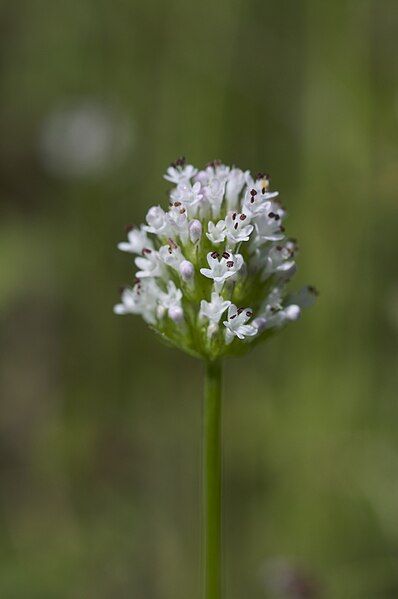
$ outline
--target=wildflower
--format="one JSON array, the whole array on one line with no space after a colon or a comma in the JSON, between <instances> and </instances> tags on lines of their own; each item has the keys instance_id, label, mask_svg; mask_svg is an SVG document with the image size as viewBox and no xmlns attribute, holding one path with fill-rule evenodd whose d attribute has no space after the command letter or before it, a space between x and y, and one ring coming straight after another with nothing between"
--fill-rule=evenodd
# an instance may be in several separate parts
<instances>
[{"instance_id":1,"label":"wildflower","mask_svg":"<svg viewBox=\"0 0 398 599\"><path fill-rule=\"evenodd\" d=\"M214 161L200 171L180 158L167 169L165 179L172 184L169 207L154 206L148 210L145 224L139 228L131 227L127 228L127 241L118 244L119 250L136 255L137 279L134 285L123 290L120 303L114 309L117 314L139 314L168 341L195 356L213 360L229 354L240 353L251 346L252 340L261 341L277 330L300 317L303 308L310 306L315 301L316 291L310 286L296 293L288 294L287 287L296 270L297 242L286 237L284 223L286 213L279 200L278 192L270 190L270 177L262 172L254 176L249 172Z\"/></svg>"}]
</instances>

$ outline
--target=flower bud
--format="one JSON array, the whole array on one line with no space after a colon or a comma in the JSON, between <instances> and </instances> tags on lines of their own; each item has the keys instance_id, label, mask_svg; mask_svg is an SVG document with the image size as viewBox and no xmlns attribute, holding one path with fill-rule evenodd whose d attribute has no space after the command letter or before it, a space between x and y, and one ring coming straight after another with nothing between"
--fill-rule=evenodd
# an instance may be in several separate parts
<instances>
[{"instance_id":1,"label":"flower bud","mask_svg":"<svg viewBox=\"0 0 398 599\"><path fill-rule=\"evenodd\" d=\"M180 323L183 319L183 312L182 308L178 306L174 306L169 309L168 314L171 319L172 320L176 323Z\"/></svg>"},{"instance_id":2,"label":"flower bud","mask_svg":"<svg viewBox=\"0 0 398 599\"><path fill-rule=\"evenodd\" d=\"M285 311L285 315L288 320L296 320L299 318L300 314L301 311L299 306L293 304L286 307Z\"/></svg>"},{"instance_id":3,"label":"flower bud","mask_svg":"<svg viewBox=\"0 0 398 599\"><path fill-rule=\"evenodd\" d=\"M194 274L194 267L193 265L190 261L184 260L180 263L179 269L181 275L184 281L188 281L191 280Z\"/></svg>"},{"instance_id":4,"label":"flower bud","mask_svg":"<svg viewBox=\"0 0 398 599\"><path fill-rule=\"evenodd\" d=\"M266 325L266 318L262 317L258 317L253 320L253 325L257 327L258 332L260 333L265 329Z\"/></svg>"},{"instance_id":5,"label":"flower bud","mask_svg":"<svg viewBox=\"0 0 398 599\"><path fill-rule=\"evenodd\" d=\"M190 222L189 227L189 232L192 243L197 243L201 237L202 233L202 225L200 221L196 219Z\"/></svg>"}]
</instances>

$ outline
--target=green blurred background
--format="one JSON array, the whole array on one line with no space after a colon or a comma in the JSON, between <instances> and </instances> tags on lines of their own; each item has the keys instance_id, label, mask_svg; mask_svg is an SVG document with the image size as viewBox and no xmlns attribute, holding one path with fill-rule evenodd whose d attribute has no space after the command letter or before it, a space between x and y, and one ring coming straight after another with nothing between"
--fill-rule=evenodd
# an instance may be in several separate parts
<instances>
[{"instance_id":1,"label":"green blurred background","mask_svg":"<svg viewBox=\"0 0 398 599\"><path fill-rule=\"evenodd\" d=\"M225 599L299 598L365 599L398 597L398 424L397 377L398 292L397 262L398 104L397 67L398 7L396 0L226 0L198 2L139 0L19 0L0 3L0 179L1 183L0 256L0 456L1 478L0 523L0 597L6 599L200 599L200 446L202 371L200 363L161 345L139 318L113 316L118 285L130 282L132 261L115 249L126 223L142 221L150 204L166 201L165 167L181 153L199 166L215 158L247 168L269 171L289 211L288 232L299 238L301 251L296 285L312 282L322 291L317 306L275 340L244 358L227 364L224 409Z\"/></svg>"}]
</instances>

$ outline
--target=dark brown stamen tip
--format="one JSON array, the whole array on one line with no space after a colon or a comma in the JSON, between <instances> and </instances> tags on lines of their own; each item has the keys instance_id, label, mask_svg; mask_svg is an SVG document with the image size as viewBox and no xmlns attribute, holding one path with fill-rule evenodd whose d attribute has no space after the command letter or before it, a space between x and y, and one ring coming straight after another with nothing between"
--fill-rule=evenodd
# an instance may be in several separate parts
<instances>
[{"instance_id":1,"label":"dark brown stamen tip","mask_svg":"<svg viewBox=\"0 0 398 599\"><path fill-rule=\"evenodd\" d=\"M126 224L124 228L126 233L128 233L134 229L136 227L132 224Z\"/></svg>"},{"instance_id":2,"label":"dark brown stamen tip","mask_svg":"<svg viewBox=\"0 0 398 599\"><path fill-rule=\"evenodd\" d=\"M234 319L235 317L236 319L237 314L232 315L230 316L230 320Z\"/></svg>"},{"instance_id":3,"label":"dark brown stamen tip","mask_svg":"<svg viewBox=\"0 0 398 599\"><path fill-rule=\"evenodd\" d=\"M215 251L211 254L211 256L214 260L215 259L219 258L219 253Z\"/></svg>"},{"instance_id":4,"label":"dark brown stamen tip","mask_svg":"<svg viewBox=\"0 0 398 599\"><path fill-rule=\"evenodd\" d=\"M243 312L244 308L240 307L241 308L238 308L237 312L239 315Z\"/></svg>"},{"instance_id":5,"label":"dark brown stamen tip","mask_svg":"<svg viewBox=\"0 0 398 599\"><path fill-rule=\"evenodd\" d=\"M171 166L175 168L179 167L183 167L185 164L186 160L184 156L182 156L178 158L173 162L172 161Z\"/></svg>"},{"instance_id":6,"label":"dark brown stamen tip","mask_svg":"<svg viewBox=\"0 0 398 599\"><path fill-rule=\"evenodd\" d=\"M261 192L262 190L262 194L265 194L266 190L265 186L264 188L263 186Z\"/></svg>"},{"instance_id":7,"label":"dark brown stamen tip","mask_svg":"<svg viewBox=\"0 0 398 599\"><path fill-rule=\"evenodd\" d=\"M248 217L244 214L241 214L239 218L240 218L241 221L243 221Z\"/></svg>"},{"instance_id":8,"label":"dark brown stamen tip","mask_svg":"<svg viewBox=\"0 0 398 599\"><path fill-rule=\"evenodd\" d=\"M276 214L275 213L271 211L272 212L268 213L268 217L271 218L275 218Z\"/></svg>"},{"instance_id":9,"label":"dark brown stamen tip","mask_svg":"<svg viewBox=\"0 0 398 599\"><path fill-rule=\"evenodd\" d=\"M283 246L279 245L277 245L276 248L277 251L281 251L283 250Z\"/></svg>"},{"instance_id":10,"label":"dark brown stamen tip","mask_svg":"<svg viewBox=\"0 0 398 599\"><path fill-rule=\"evenodd\" d=\"M232 216L232 220L235 220L237 216L237 214L235 211Z\"/></svg>"},{"instance_id":11,"label":"dark brown stamen tip","mask_svg":"<svg viewBox=\"0 0 398 599\"><path fill-rule=\"evenodd\" d=\"M252 316L252 312L251 311L247 311L246 314L249 318Z\"/></svg>"},{"instance_id":12,"label":"dark brown stamen tip","mask_svg":"<svg viewBox=\"0 0 398 599\"><path fill-rule=\"evenodd\" d=\"M143 248L142 253L144 255L153 253L152 252L152 250L148 248Z\"/></svg>"},{"instance_id":13,"label":"dark brown stamen tip","mask_svg":"<svg viewBox=\"0 0 398 599\"><path fill-rule=\"evenodd\" d=\"M227 252L223 252L222 256L224 257L222 258L228 259L230 256L231 255Z\"/></svg>"},{"instance_id":14,"label":"dark brown stamen tip","mask_svg":"<svg viewBox=\"0 0 398 599\"><path fill-rule=\"evenodd\" d=\"M308 291L313 294L317 296L319 295L319 291L314 286L310 285L308 287Z\"/></svg>"},{"instance_id":15,"label":"dark brown stamen tip","mask_svg":"<svg viewBox=\"0 0 398 599\"><path fill-rule=\"evenodd\" d=\"M254 189L253 188L250 192L250 195L253 196L257 195L257 191Z\"/></svg>"},{"instance_id":16,"label":"dark brown stamen tip","mask_svg":"<svg viewBox=\"0 0 398 599\"><path fill-rule=\"evenodd\" d=\"M125 286L119 286L118 291L119 291L119 295L122 295L126 288Z\"/></svg>"},{"instance_id":17,"label":"dark brown stamen tip","mask_svg":"<svg viewBox=\"0 0 398 599\"><path fill-rule=\"evenodd\" d=\"M170 247L174 249L177 249L178 246L177 245L174 241L173 239L169 238L168 237L168 242Z\"/></svg>"},{"instance_id":18,"label":"dark brown stamen tip","mask_svg":"<svg viewBox=\"0 0 398 599\"><path fill-rule=\"evenodd\" d=\"M181 202L177 201L172 204L176 207L177 207L181 206Z\"/></svg>"},{"instance_id":19,"label":"dark brown stamen tip","mask_svg":"<svg viewBox=\"0 0 398 599\"><path fill-rule=\"evenodd\" d=\"M234 228L236 231L238 228L238 223L235 223Z\"/></svg>"},{"instance_id":20,"label":"dark brown stamen tip","mask_svg":"<svg viewBox=\"0 0 398 599\"><path fill-rule=\"evenodd\" d=\"M227 267L230 268L234 266L234 262L232 261L228 261L226 264Z\"/></svg>"}]
</instances>

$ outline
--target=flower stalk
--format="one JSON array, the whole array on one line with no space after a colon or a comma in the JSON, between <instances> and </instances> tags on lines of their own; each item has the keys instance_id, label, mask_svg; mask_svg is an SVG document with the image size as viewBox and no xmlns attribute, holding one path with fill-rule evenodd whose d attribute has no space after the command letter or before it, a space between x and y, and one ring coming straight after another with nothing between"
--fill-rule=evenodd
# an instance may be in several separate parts
<instances>
[{"instance_id":1,"label":"flower stalk","mask_svg":"<svg viewBox=\"0 0 398 599\"><path fill-rule=\"evenodd\" d=\"M203 419L203 506L202 529L203 573L203 599L221 599L221 501L222 467L221 428L222 373L222 365L220 361L206 362Z\"/></svg>"}]
</instances>

